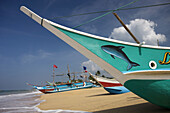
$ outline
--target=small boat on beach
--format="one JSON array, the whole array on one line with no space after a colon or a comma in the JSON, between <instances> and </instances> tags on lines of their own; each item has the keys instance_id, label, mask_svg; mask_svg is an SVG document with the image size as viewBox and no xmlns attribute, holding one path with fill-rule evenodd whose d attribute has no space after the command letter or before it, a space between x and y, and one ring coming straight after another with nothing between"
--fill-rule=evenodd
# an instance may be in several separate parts
<instances>
[{"instance_id":1,"label":"small boat on beach","mask_svg":"<svg viewBox=\"0 0 170 113\"><path fill-rule=\"evenodd\" d=\"M122 84L113 78L105 78L100 76L94 75L90 73L89 73L91 77L95 79L101 86L106 87L111 87L122 86Z\"/></svg>"},{"instance_id":2,"label":"small boat on beach","mask_svg":"<svg viewBox=\"0 0 170 113\"><path fill-rule=\"evenodd\" d=\"M145 45L142 43L133 43L106 38L90 34L66 27L53 22L43 18L33 12L26 7L22 6L20 10L51 32L81 53L82 54L105 70L124 86L132 92L144 99L152 103L165 108L170 108L170 58L169 60L170 52L170 47L154 46L149 45Z\"/></svg>"},{"instance_id":3,"label":"small boat on beach","mask_svg":"<svg viewBox=\"0 0 170 113\"><path fill-rule=\"evenodd\" d=\"M73 78L73 80L71 80L71 74L74 74L74 78L76 73L86 73L86 71L82 72L74 72L70 73L69 66L69 65L67 66L68 72L69 73L63 74L59 74L55 75L54 70L54 69L58 67L55 64L53 67L53 81L52 83L48 81L45 81L49 84L48 85L40 86L26 83L28 84L26 85L29 85L33 87L33 88L38 90L43 93L54 93L67 91L74 90L82 89L87 88L95 87L96 86L92 83L88 81L87 82L87 77L85 77L85 81L79 82ZM69 79L67 82L68 83L64 83L56 84L54 81L54 77L57 76L62 76L64 75L68 75Z\"/></svg>"},{"instance_id":4,"label":"small boat on beach","mask_svg":"<svg viewBox=\"0 0 170 113\"><path fill-rule=\"evenodd\" d=\"M110 78L106 78L94 75L90 73L89 73L92 78L96 80L95 81L101 85L105 90L112 94L118 94L130 92L127 88L126 88L120 83L116 80L112 78L112 79Z\"/></svg>"},{"instance_id":5,"label":"small boat on beach","mask_svg":"<svg viewBox=\"0 0 170 113\"><path fill-rule=\"evenodd\" d=\"M59 85L53 86L47 86L49 85L43 86L39 86L28 84L29 85L30 85L34 88L40 91L41 92L46 94L47 93L54 93L68 91L81 89L94 87L92 86L94 85L90 82L80 82L78 83L67 83Z\"/></svg>"}]
</instances>

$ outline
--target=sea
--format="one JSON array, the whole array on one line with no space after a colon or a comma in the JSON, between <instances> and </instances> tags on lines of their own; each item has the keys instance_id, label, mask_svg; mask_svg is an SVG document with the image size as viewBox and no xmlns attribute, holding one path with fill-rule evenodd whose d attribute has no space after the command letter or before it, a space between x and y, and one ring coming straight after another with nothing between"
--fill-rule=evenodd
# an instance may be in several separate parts
<instances>
[{"instance_id":1,"label":"sea","mask_svg":"<svg viewBox=\"0 0 170 113\"><path fill-rule=\"evenodd\" d=\"M40 104L42 102L46 100L40 100L40 96L43 95L43 94L36 90L0 90L0 113L88 113L90 112L80 111L64 110L60 109L54 110L41 110L37 107L36 106Z\"/></svg>"}]
</instances>

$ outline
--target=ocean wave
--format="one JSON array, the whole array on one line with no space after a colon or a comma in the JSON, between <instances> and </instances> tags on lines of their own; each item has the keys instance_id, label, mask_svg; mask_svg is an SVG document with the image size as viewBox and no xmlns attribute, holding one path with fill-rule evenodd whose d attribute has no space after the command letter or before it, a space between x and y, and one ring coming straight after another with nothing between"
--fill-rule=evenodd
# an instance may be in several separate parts
<instances>
[{"instance_id":1,"label":"ocean wave","mask_svg":"<svg viewBox=\"0 0 170 113\"><path fill-rule=\"evenodd\" d=\"M56 110L41 110L37 107L38 108L35 108L38 112L43 113L92 113L90 112L82 111L68 110L64 110L60 109Z\"/></svg>"},{"instance_id":2,"label":"ocean wave","mask_svg":"<svg viewBox=\"0 0 170 113\"><path fill-rule=\"evenodd\" d=\"M66 110L59 109L55 110L42 110L37 107L40 103L44 102L46 100L40 100L39 96L43 94L38 91L32 91L30 92L29 92L14 94L0 95L0 113L89 113L91 112L82 111Z\"/></svg>"},{"instance_id":3,"label":"ocean wave","mask_svg":"<svg viewBox=\"0 0 170 113\"><path fill-rule=\"evenodd\" d=\"M4 108L0 108L0 112L3 111L1 112L8 113L18 113L23 112L38 113L92 113L90 112L82 111L68 110L64 110L60 109L56 110L42 110L35 106L31 107L16 107Z\"/></svg>"},{"instance_id":4,"label":"ocean wave","mask_svg":"<svg viewBox=\"0 0 170 113\"><path fill-rule=\"evenodd\" d=\"M25 92L21 93L17 93L11 94L0 95L0 99L9 97L13 97L24 96L35 94L43 94L41 92L37 91L29 91L31 92L23 93Z\"/></svg>"}]
</instances>

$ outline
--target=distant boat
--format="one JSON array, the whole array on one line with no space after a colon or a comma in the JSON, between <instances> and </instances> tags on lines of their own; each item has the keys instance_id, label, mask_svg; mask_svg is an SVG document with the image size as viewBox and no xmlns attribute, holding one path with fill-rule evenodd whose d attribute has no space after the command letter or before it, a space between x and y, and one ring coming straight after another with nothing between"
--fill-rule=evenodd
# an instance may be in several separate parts
<instances>
[{"instance_id":1,"label":"distant boat","mask_svg":"<svg viewBox=\"0 0 170 113\"><path fill-rule=\"evenodd\" d=\"M58 66L54 65L53 68L53 82L45 81L49 84L48 85L40 86L26 83L28 84L26 85L29 85L43 93L53 93L66 91L75 90L87 88L96 87L96 85L95 85L89 81L87 79L87 75L84 75L84 80L85 78L84 82L77 82L79 81L75 80L76 74L88 73L87 72L85 69L84 72L70 72L69 65L67 65L67 69L68 71L67 73L59 74L55 75L54 70L54 66L55 68ZM56 84L54 81L55 76L64 76L62 75L67 75L69 79L67 82L67 83ZM71 74L73 74L73 80L71 80Z\"/></svg>"},{"instance_id":2,"label":"distant boat","mask_svg":"<svg viewBox=\"0 0 170 113\"><path fill-rule=\"evenodd\" d=\"M91 77L95 79L105 90L112 94L118 94L130 92L127 88L126 88L120 83L114 79L111 79L98 76L93 75L90 73L89 73Z\"/></svg>"},{"instance_id":3,"label":"distant boat","mask_svg":"<svg viewBox=\"0 0 170 113\"><path fill-rule=\"evenodd\" d=\"M36 14L30 10L23 6L19 9L41 25L47 29L74 48L88 58L105 70L110 74L124 86L132 92L148 101L152 103L166 108L170 108L170 58L170 47L153 46L149 45L143 45L143 43L133 43L115 40L102 37L90 34L73 29L57 24L41 17Z\"/></svg>"},{"instance_id":4,"label":"distant boat","mask_svg":"<svg viewBox=\"0 0 170 113\"><path fill-rule=\"evenodd\" d=\"M40 91L41 92L46 94L47 93L54 93L68 91L82 89L86 88L90 88L94 86L91 82L81 82L77 83L67 83L62 85L50 86L39 86L28 84L29 85L30 85L34 88Z\"/></svg>"}]
</instances>

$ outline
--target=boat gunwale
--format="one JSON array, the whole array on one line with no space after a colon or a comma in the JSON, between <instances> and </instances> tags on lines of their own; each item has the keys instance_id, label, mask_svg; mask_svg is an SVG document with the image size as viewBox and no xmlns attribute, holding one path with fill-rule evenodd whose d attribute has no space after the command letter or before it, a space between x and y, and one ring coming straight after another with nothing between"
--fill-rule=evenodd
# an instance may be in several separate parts
<instances>
[{"instance_id":1,"label":"boat gunwale","mask_svg":"<svg viewBox=\"0 0 170 113\"><path fill-rule=\"evenodd\" d=\"M98 76L94 76L98 81L102 81L103 79L104 82L108 81L114 83L121 83L119 82L115 79L114 78L110 79L111 78L106 78Z\"/></svg>"},{"instance_id":2,"label":"boat gunwale","mask_svg":"<svg viewBox=\"0 0 170 113\"><path fill-rule=\"evenodd\" d=\"M132 71L128 72L127 71L122 73L125 75L138 74L145 73L145 74L153 72L151 73L158 73L159 74L161 72L166 73L170 73L170 70L168 69L161 69L163 70L159 69L155 69L157 70L142 70L138 71L140 70L136 71Z\"/></svg>"},{"instance_id":3,"label":"boat gunwale","mask_svg":"<svg viewBox=\"0 0 170 113\"><path fill-rule=\"evenodd\" d=\"M66 30L70 32L76 33L82 35L93 38L106 41L111 42L118 43L123 45L127 45L139 47L149 48L158 49L170 49L170 47L160 46L147 45L132 43L133 42L128 42L117 40L104 37L95 35L93 34L88 33L74 29L67 27L51 21L47 19L42 19L45 21L46 21L50 24L62 29Z\"/></svg>"}]
</instances>

